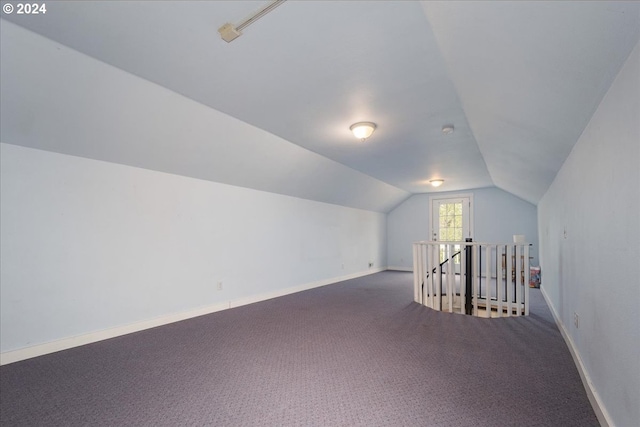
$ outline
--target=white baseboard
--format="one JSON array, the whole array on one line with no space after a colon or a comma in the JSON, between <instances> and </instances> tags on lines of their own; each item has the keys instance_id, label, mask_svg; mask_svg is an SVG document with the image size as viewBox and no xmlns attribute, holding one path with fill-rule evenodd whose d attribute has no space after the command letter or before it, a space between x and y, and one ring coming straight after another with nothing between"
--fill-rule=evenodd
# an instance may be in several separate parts
<instances>
[{"instance_id":1,"label":"white baseboard","mask_svg":"<svg viewBox=\"0 0 640 427\"><path fill-rule=\"evenodd\" d=\"M0 353L0 366L92 343L180 321L236 307L266 300L323 286L384 271L384 268L373 268L366 271L304 284L275 291L229 301L208 306L201 307L183 312L171 314L152 319L71 337L6 352Z\"/></svg>"},{"instance_id":2,"label":"white baseboard","mask_svg":"<svg viewBox=\"0 0 640 427\"><path fill-rule=\"evenodd\" d=\"M413 268L411 267L394 266L391 266L387 267L387 270L400 271L413 272Z\"/></svg>"},{"instance_id":3,"label":"white baseboard","mask_svg":"<svg viewBox=\"0 0 640 427\"><path fill-rule=\"evenodd\" d=\"M8 364L31 358L56 352L124 335L183 320L224 310L229 308L229 303L225 302L203 307L183 312L168 315L127 325L116 327L62 339L6 352L0 353L0 365Z\"/></svg>"},{"instance_id":4,"label":"white baseboard","mask_svg":"<svg viewBox=\"0 0 640 427\"><path fill-rule=\"evenodd\" d=\"M592 382L589 374L586 370L579 354L564 324L558 315L555 308L551 302L545 291L544 286L541 286L541 292L544 298L569 349L580 376L590 402L601 426L606 427L615 426Z\"/></svg>"},{"instance_id":5,"label":"white baseboard","mask_svg":"<svg viewBox=\"0 0 640 427\"><path fill-rule=\"evenodd\" d=\"M249 304L279 297L331 284L360 277L379 272L384 271L384 268L372 268L365 272L361 272L324 280L312 282L297 286L286 288L242 298L230 301L230 308L238 307Z\"/></svg>"}]
</instances>

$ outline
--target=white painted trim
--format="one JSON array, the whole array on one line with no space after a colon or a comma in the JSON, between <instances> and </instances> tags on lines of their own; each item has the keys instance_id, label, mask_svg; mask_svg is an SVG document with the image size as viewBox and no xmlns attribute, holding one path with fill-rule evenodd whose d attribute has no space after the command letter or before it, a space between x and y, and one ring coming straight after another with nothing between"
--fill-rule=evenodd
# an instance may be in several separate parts
<instances>
[{"instance_id":1,"label":"white painted trim","mask_svg":"<svg viewBox=\"0 0 640 427\"><path fill-rule=\"evenodd\" d=\"M376 268L362 272L308 283L275 291L229 301L208 306L201 307L183 312L171 314L127 325L120 326L45 343L6 352L0 353L0 366L76 347L164 325L224 310L274 298L352 279L383 271L385 268Z\"/></svg>"},{"instance_id":2,"label":"white painted trim","mask_svg":"<svg viewBox=\"0 0 640 427\"><path fill-rule=\"evenodd\" d=\"M412 272L413 272L413 268L411 267L393 266L389 266L388 265L387 270L397 271Z\"/></svg>"},{"instance_id":3,"label":"white painted trim","mask_svg":"<svg viewBox=\"0 0 640 427\"><path fill-rule=\"evenodd\" d=\"M230 301L230 308L237 307L271 299L295 293L335 283L360 277L379 272L384 271L384 268L367 269L367 271L343 276L335 278L312 282L297 286L281 289L274 291L250 296Z\"/></svg>"},{"instance_id":4,"label":"white painted trim","mask_svg":"<svg viewBox=\"0 0 640 427\"><path fill-rule=\"evenodd\" d=\"M229 308L229 303L225 302L199 308L183 312L172 314L127 325L102 330L45 343L10 351L4 352L0 354L0 365L4 365L31 358L64 350L108 339L183 320L224 310Z\"/></svg>"},{"instance_id":5,"label":"white painted trim","mask_svg":"<svg viewBox=\"0 0 640 427\"><path fill-rule=\"evenodd\" d=\"M567 331L565 326L558 315L550 299L547 295L543 286L541 286L541 292L553 316L562 336L567 344L582 381L584 387L587 393L588 398L593 408L599 422L602 427L607 427L615 425L612 420L593 383L571 338Z\"/></svg>"}]
</instances>

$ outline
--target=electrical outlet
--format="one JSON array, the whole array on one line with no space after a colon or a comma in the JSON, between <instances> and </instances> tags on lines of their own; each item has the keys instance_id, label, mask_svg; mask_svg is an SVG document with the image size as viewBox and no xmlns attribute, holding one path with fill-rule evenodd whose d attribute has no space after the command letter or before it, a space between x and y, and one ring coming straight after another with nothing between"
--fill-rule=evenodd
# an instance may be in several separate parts
<instances>
[{"instance_id":1,"label":"electrical outlet","mask_svg":"<svg viewBox=\"0 0 640 427\"><path fill-rule=\"evenodd\" d=\"M220 280L218 283L217 281L217 291L222 291L223 289L223 284Z\"/></svg>"},{"instance_id":2,"label":"electrical outlet","mask_svg":"<svg viewBox=\"0 0 640 427\"><path fill-rule=\"evenodd\" d=\"M579 316L578 314L574 312L574 324L576 328L579 328Z\"/></svg>"}]
</instances>

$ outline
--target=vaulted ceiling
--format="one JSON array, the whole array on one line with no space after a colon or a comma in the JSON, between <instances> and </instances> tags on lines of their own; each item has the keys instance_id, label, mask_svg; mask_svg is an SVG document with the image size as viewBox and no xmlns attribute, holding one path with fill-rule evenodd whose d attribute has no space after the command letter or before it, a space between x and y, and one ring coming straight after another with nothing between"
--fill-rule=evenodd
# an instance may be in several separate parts
<instances>
[{"instance_id":1,"label":"vaulted ceiling","mask_svg":"<svg viewBox=\"0 0 640 427\"><path fill-rule=\"evenodd\" d=\"M446 180L439 192L495 186L535 204L546 191L633 47L640 38L640 2L532 2L288 1L244 30L244 34L229 44L223 41L216 30L226 22L238 23L267 2L219 1L49 2L46 15L3 14L3 18L89 56L164 87L408 193L435 191L427 183L433 177ZM357 121L374 121L379 128L364 144L352 136L348 126ZM453 134L445 135L440 131L447 123L456 126Z\"/></svg>"}]
</instances>

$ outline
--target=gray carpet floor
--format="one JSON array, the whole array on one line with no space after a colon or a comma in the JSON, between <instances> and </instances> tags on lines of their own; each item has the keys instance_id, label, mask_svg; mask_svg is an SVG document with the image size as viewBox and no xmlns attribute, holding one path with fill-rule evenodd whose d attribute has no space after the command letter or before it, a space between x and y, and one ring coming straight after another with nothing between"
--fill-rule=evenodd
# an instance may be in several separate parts
<instances>
[{"instance_id":1,"label":"gray carpet floor","mask_svg":"<svg viewBox=\"0 0 640 427\"><path fill-rule=\"evenodd\" d=\"M487 319L437 312L413 302L412 274L388 271L180 322L0 367L0 425L5 426L446 426L597 426L598 422L588 400L574 363L539 290L531 289L531 317Z\"/></svg>"}]
</instances>

